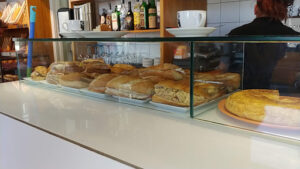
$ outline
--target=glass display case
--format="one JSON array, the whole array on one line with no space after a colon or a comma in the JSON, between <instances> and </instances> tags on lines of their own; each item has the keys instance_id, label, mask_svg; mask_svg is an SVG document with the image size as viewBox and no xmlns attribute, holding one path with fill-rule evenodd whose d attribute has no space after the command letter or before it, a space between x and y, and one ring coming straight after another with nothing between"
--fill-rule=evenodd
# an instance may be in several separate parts
<instances>
[{"instance_id":1,"label":"glass display case","mask_svg":"<svg viewBox=\"0 0 300 169\"><path fill-rule=\"evenodd\" d=\"M242 37L204 37L182 38L127 38L35 39L14 39L17 50L24 49L26 45L33 45L33 52L28 51L28 60L18 59L19 80L23 83L61 92L70 93L79 96L84 96L100 101L104 99L119 103L137 106L178 115L189 116L194 119L219 125L232 127L243 130L266 134L299 142L300 135L300 52L297 46L300 41L300 37L282 37L262 36ZM54 48L49 50L50 46Z\"/></svg>"}]
</instances>

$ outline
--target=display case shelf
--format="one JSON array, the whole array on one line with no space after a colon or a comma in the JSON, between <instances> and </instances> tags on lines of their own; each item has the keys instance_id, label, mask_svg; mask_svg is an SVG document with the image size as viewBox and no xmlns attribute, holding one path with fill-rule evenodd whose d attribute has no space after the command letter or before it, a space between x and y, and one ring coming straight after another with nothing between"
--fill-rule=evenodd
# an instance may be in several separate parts
<instances>
[{"instance_id":1,"label":"display case shelf","mask_svg":"<svg viewBox=\"0 0 300 169\"><path fill-rule=\"evenodd\" d=\"M273 76L284 76L289 73L289 83L281 83L284 78L280 77L270 77L270 89L275 89L279 91L282 96L288 96L293 102L299 100L300 92L300 88L293 84L300 80L297 67L300 54L289 52L287 43L300 43L300 36L226 36L222 37L157 37L153 38L149 37L133 38L102 38L24 39L17 38L12 40L16 42L32 42L33 46L38 45L44 46L55 43L68 47L67 52L61 55L64 56L56 60L56 64L68 65L71 60L75 65L81 62L81 67L79 72L74 72L63 73L63 76L67 76L71 73L79 74L86 80L83 89L75 89L62 82L61 76L55 86L46 80L41 82L25 81L29 84L33 83L38 86L55 89L64 93L76 93L79 97L86 96L90 98L97 98L98 101L107 100L119 103L132 105L161 112L166 112L178 114L219 125L228 126L244 130L268 134L274 136L283 137L292 140L300 141L300 135L294 131L289 131L289 128L281 129L277 130L267 126L256 124L251 124L228 117L219 110L217 106L223 97L231 96L236 92L244 91L245 82L244 75L247 64L258 65L260 58L271 57L266 63L262 64L261 71L256 75L258 76L275 72ZM110 92L109 86L105 86L104 94L87 91L91 84L98 76L86 78L90 72L88 66L84 67L84 61L91 59L101 59L105 62L103 66L107 68L105 72L109 74L116 73L111 76L116 76L138 82L144 80L150 83L151 91L145 100L141 99L137 99L136 93L124 96L119 92L130 90L134 90L134 87L127 87L132 83L126 83L122 86ZM158 42L167 44L176 48L181 46L185 50L184 54L180 55L183 59L174 59L174 51L168 51L173 53L172 58L164 55L160 55L160 60L167 60L170 62L162 62L157 66L147 68L147 64L142 62L158 56L156 51L150 47L157 45ZM249 51L248 46L254 49L259 57L249 62L249 57L255 57L255 55L245 57ZM227 70L218 70L221 61L226 60L224 57L228 57ZM20 69L20 77L26 77L26 65ZM43 56L46 52L33 50L34 56ZM155 95L161 97L171 95L163 100L156 99ZM145 66L144 68L136 67L131 67L136 64ZM125 64L125 69L118 67L118 64ZM271 65L270 73L265 69ZM208 68L203 73L203 66L207 66ZM288 63L294 64L286 69ZM138 88L144 88L147 85L143 85ZM74 60L73 53L77 54ZM70 46L76 42L76 46ZM50 73L53 67L49 67ZM266 88L255 88L260 90ZM144 55L148 50L148 55ZM290 72L281 72L287 70ZM130 97L125 99L121 97ZM280 57L276 55L280 53ZM63 71L68 69L64 68Z\"/></svg>"}]
</instances>

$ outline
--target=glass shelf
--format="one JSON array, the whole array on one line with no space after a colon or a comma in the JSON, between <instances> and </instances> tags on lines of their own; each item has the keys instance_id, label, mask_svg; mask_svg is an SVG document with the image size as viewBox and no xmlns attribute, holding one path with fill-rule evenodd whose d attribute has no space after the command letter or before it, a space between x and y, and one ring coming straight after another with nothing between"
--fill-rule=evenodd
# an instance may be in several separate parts
<instances>
[{"instance_id":1,"label":"glass shelf","mask_svg":"<svg viewBox=\"0 0 300 169\"><path fill-rule=\"evenodd\" d=\"M36 39L32 39L14 38L13 41L23 41L44 42L58 42L62 41L85 42L83 41L90 42L94 41L111 42L185 42L189 41L206 42L253 42L265 43L263 42L270 43L278 43L278 41L283 42L293 42L300 41L300 36L222 36L218 37L157 37L153 38L149 37L137 38L54 38Z\"/></svg>"}]
</instances>

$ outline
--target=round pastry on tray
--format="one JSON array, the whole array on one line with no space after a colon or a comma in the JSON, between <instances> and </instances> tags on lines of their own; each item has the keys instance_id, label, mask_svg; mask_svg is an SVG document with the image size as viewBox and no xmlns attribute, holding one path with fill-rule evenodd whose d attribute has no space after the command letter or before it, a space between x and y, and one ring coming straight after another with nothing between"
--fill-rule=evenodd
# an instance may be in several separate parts
<instances>
[{"instance_id":1,"label":"round pastry on tray","mask_svg":"<svg viewBox=\"0 0 300 169\"><path fill-rule=\"evenodd\" d=\"M285 126L300 127L300 98L283 96L280 96L278 90L265 90L254 89L250 90L245 90L237 92L228 97L225 104L225 108L231 113L239 117L257 122L260 122L268 124L273 124L281 126Z\"/></svg>"}]
</instances>

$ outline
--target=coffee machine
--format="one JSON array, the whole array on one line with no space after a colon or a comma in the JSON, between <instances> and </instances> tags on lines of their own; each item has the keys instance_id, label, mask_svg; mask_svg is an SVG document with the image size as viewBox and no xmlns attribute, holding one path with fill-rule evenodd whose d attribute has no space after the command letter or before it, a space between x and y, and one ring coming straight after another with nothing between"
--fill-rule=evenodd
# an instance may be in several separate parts
<instances>
[{"instance_id":1,"label":"coffee machine","mask_svg":"<svg viewBox=\"0 0 300 169\"><path fill-rule=\"evenodd\" d=\"M74 20L74 13L73 9L69 8L60 8L57 13L58 17L58 23L59 33L61 36L61 33L68 33L68 31L64 29L63 28L63 23L68 22L70 20Z\"/></svg>"}]
</instances>

